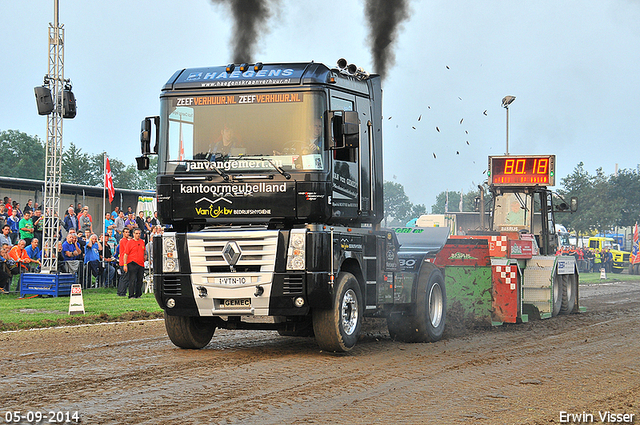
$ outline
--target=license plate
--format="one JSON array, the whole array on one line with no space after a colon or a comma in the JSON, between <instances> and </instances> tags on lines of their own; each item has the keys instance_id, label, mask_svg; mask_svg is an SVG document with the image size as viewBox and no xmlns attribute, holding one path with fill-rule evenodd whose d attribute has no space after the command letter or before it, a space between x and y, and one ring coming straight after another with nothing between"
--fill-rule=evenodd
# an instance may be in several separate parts
<instances>
[{"instance_id":1,"label":"license plate","mask_svg":"<svg viewBox=\"0 0 640 425\"><path fill-rule=\"evenodd\" d=\"M221 307L226 308L250 308L251 306L251 300L249 299L224 299L220 304Z\"/></svg>"},{"instance_id":2,"label":"license plate","mask_svg":"<svg viewBox=\"0 0 640 425\"><path fill-rule=\"evenodd\" d=\"M218 278L214 278L214 284L225 285L241 285L249 283L249 278L245 277L216 277Z\"/></svg>"}]
</instances>

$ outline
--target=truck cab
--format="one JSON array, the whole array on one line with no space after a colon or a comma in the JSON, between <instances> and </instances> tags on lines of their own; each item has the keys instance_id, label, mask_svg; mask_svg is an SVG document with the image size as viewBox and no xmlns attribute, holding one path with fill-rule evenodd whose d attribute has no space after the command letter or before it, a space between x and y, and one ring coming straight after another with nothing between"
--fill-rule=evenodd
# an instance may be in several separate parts
<instances>
[{"instance_id":1,"label":"truck cab","mask_svg":"<svg viewBox=\"0 0 640 425\"><path fill-rule=\"evenodd\" d=\"M356 344L363 315L395 316L398 333L414 340L438 340L444 328L444 296L438 298L440 316L428 323L402 320L406 316L415 317L417 301L428 308L431 302L422 295L438 281L435 268L416 284L411 298L396 296L394 274L400 270L396 233L379 227L383 217L382 94L380 75L370 75L341 61L336 69L317 63L232 64L225 66L178 70L165 84L160 95L160 116L143 119L141 133L142 156L137 158L139 169L149 165L149 155L158 155L157 198L160 221L173 226L154 246L154 283L156 299L165 312L165 323L170 339L181 348L200 348L208 343L217 327L275 329L286 335L313 335L325 351L347 351ZM257 323L245 320L258 316L271 316L276 323ZM403 327L422 330L417 334L403 331ZM154 125L156 145L151 147Z\"/></svg>"},{"instance_id":2,"label":"truck cab","mask_svg":"<svg viewBox=\"0 0 640 425\"><path fill-rule=\"evenodd\" d=\"M589 248L598 251L605 249L611 253L613 258L612 271L615 273L620 273L630 265L631 253L621 250L619 245L613 238L607 237L589 237Z\"/></svg>"}]
</instances>

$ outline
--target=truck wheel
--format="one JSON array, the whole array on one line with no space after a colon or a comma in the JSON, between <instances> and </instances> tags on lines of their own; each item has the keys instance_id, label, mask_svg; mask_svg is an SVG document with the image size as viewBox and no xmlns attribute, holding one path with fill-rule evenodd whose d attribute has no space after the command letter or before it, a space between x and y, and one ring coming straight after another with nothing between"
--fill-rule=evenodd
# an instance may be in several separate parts
<instances>
[{"instance_id":1,"label":"truck wheel","mask_svg":"<svg viewBox=\"0 0 640 425\"><path fill-rule=\"evenodd\" d=\"M186 349L199 349L205 347L211 340L216 328L214 323L206 321L199 317L175 316L166 314L165 311L164 315L166 331L171 341L178 347Z\"/></svg>"},{"instance_id":2,"label":"truck wheel","mask_svg":"<svg viewBox=\"0 0 640 425\"><path fill-rule=\"evenodd\" d=\"M576 300L578 280L578 276L575 274L570 275L563 275L563 283L562 304L561 308L560 313L565 314L571 314L574 308Z\"/></svg>"},{"instance_id":3,"label":"truck wheel","mask_svg":"<svg viewBox=\"0 0 640 425\"><path fill-rule=\"evenodd\" d=\"M553 281L552 296L553 305L552 316L554 317L561 313L560 312L562 307L562 302L564 290L564 283L562 277L556 272L553 277Z\"/></svg>"},{"instance_id":4,"label":"truck wheel","mask_svg":"<svg viewBox=\"0 0 640 425\"><path fill-rule=\"evenodd\" d=\"M390 337L406 342L434 342L440 340L444 331L446 319L446 291L442 274L438 268L431 263L425 263L422 267L417 285L414 315L391 314L387 320Z\"/></svg>"},{"instance_id":5,"label":"truck wheel","mask_svg":"<svg viewBox=\"0 0 640 425\"><path fill-rule=\"evenodd\" d=\"M351 350L355 345L359 337L362 321L362 296L358 281L352 273L342 272L338 276L334 288L335 293L332 310L314 310L312 315L313 321L313 329L317 343L323 351L344 352Z\"/></svg>"}]
</instances>

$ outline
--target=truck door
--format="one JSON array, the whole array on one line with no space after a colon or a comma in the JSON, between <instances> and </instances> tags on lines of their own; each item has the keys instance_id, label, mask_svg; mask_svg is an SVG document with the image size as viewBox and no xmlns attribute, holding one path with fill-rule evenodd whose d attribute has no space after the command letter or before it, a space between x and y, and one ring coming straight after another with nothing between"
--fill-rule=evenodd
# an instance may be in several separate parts
<instances>
[{"instance_id":1,"label":"truck door","mask_svg":"<svg viewBox=\"0 0 640 425\"><path fill-rule=\"evenodd\" d=\"M360 183L359 172L359 162L360 148L347 148L333 149L331 158L333 187L332 200L332 216L339 221L348 220L359 216L360 203L359 200ZM355 96L339 92L333 91L330 100L330 110L335 111L355 111Z\"/></svg>"}]
</instances>

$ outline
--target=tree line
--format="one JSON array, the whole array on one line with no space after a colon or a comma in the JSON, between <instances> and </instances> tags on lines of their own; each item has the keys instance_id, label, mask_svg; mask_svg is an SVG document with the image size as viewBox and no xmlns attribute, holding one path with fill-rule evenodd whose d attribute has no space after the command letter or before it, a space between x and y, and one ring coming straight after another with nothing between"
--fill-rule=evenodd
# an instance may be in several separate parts
<instances>
[{"instance_id":1,"label":"tree line","mask_svg":"<svg viewBox=\"0 0 640 425\"><path fill-rule=\"evenodd\" d=\"M15 130L0 131L0 175L9 177L44 180L45 169L45 142L38 138ZM83 151L72 142L65 149L63 146L62 161L62 182L67 183L102 187L104 183L104 162L103 153L90 154ZM153 157L150 169L145 171L138 171L135 164L127 164L107 152L109 160L115 187L137 190L155 189L155 178L156 174L154 166L157 162L157 158Z\"/></svg>"}]
</instances>

